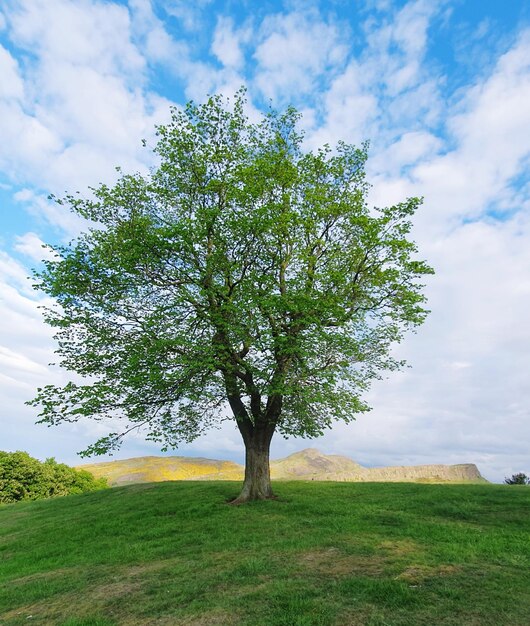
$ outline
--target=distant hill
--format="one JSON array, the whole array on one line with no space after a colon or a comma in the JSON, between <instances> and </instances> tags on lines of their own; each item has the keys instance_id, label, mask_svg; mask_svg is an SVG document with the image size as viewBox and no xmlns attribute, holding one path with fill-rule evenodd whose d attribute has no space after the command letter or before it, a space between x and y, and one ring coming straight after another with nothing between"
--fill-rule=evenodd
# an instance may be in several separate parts
<instances>
[{"instance_id":1,"label":"distant hill","mask_svg":"<svg viewBox=\"0 0 530 626\"><path fill-rule=\"evenodd\" d=\"M170 456L166 457L148 456L100 463L81 465L77 467L87 470L97 477L106 477L112 486L136 483L155 482L177 480L242 480L244 473L244 467L230 461L224 461L201 458Z\"/></svg>"},{"instance_id":2,"label":"distant hill","mask_svg":"<svg viewBox=\"0 0 530 626\"><path fill-rule=\"evenodd\" d=\"M271 473L273 478L280 479L324 480L337 481L370 482L431 482L435 483L454 482L487 482L481 475L475 464L441 465L399 466L371 468L364 467L347 457L336 455L326 455L315 449L309 448L293 454L285 458L271 462Z\"/></svg>"},{"instance_id":3,"label":"distant hill","mask_svg":"<svg viewBox=\"0 0 530 626\"><path fill-rule=\"evenodd\" d=\"M290 455L283 459L276 460L271 462L271 478L295 480L342 480L346 481L357 480L365 469L360 465L347 457L336 455L326 455L315 449L309 448Z\"/></svg>"},{"instance_id":4,"label":"distant hill","mask_svg":"<svg viewBox=\"0 0 530 626\"><path fill-rule=\"evenodd\" d=\"M367 482L418 482L441 483L486 483L475 464L403 466L372 468L365 468L347 457L336 455L326 455L315 449L306 449L282 459L271 461L271 475L274 480L305 480ZM201 458L171 456L167 457L148 456L79 466L98 477L106 477L111 485L178 480L243 480L244 467L234 462Z\"/></svg>"}]
</instances>

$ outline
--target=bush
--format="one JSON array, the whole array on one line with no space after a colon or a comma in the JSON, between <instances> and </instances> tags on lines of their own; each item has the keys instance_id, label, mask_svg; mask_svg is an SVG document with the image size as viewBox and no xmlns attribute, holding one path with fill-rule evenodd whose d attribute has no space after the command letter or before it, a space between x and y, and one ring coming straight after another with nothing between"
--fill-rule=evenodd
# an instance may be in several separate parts
<instances>
[{"instance_id":1,"label":"bush","mask_svg":"<svg viewBox=\"0 0 530 626\"><path fill-rule=\"evenodd\" d=\"M530 477L523 473L518 473L513 475L509 478L504 479L505 484L514 485L530 485Z\"/></svg>"},{"instance_id":2,"label":"bush","mask_svg":"<svg viewBox=\"0 0 530 626\"><path fill-rule=\"evenodd\" d=\"M22 451L12 452L13 453L0 451L0 503L6 503L24 500L34 500L93 491L108 487L106 480L94 478L89 472L82 470L77 470L64 464L57 463L53 457L41 462Z\"/></svg>"}]
</instances>

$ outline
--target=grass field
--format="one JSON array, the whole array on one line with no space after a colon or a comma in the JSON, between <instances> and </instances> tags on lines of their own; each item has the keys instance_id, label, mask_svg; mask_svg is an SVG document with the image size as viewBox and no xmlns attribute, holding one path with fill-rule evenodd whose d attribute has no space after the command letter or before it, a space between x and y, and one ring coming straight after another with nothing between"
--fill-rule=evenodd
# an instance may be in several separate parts
<instances>
[{"instance_id":1,"label":"grass field","mask_svg":"<svg viewBox=\"0 0 530 626\"><path fill-rule=\"evenodd\" d=\"M335 625L466 625L530 625L530 487L483 485L447 485L328 483L276 483L277 500L231 508L224 502L237 493L238 484L223 482L174 482L127 486L84 495L0 507L0 625L39 624L67 626L222 625L290 626Z\"/></svg>"}]
</instances>

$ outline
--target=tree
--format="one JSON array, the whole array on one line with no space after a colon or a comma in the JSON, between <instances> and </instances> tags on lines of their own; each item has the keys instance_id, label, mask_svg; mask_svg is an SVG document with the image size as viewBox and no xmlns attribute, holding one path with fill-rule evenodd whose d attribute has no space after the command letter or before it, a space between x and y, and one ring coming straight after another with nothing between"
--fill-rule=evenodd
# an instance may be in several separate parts
<instances>
[{"instance_id":1,"label":"tree","mask_svg":"<svg viewBox=\"0 0 530 626\"><path fill-rule=\"evenodd\" d=\"M73 494L79 494L104 488L108 486L105 479L97 479L87 471L77 470L64 464L59 464L51 457L42 463L25 452L19 451L13 453L0 451L0 503L8 503L23 500L34 500Z\"/></svg>"},{"instance_id":2,"label":"tree","mask_svg":"<svg viewBox=\"0 0 530 626\"><path fill-rule=\"evenodd\" d=\"M87 385L71 381L63 387L45 386L30 404L41 406L40 421L50 425L87 418L122 417L127 425L85 449L84 455L105 453L118 447L124 435L137 427L166 450L194 439L217 420L233 418L246 446L245 484L236 502L272 497L269 467L269 445L276 430L285 436L318 436L336 420L350 421L369 408L361 397L373 379L403 365L391 355L391 345L401 340L405 331L420 324L426 315L419 277L433 272L426 263L413 258L417 247L409 239L410 217L422 201L414 197L388 208L369 210L364 167L368 146L358 148L340 142L334 151L326 145L315 152L303 150L296 109L270 113L254 124L244 115L245 97L241 91L231 103L216 95L200 106L190 102L184 110L172 109L171 123L157 128L159 166L147 176L122 174L114 186L99 185L91 199L71 195L59 201L95 225L68 246L53 248L58 258L47 262L36 283L59 304L46 312L46 321L57 329L58 350L65 368L88 379Z\"/></svg>"},{"instance_id":3,"label":"tree","mask_svg":"<svg viewBox=\"0 0 530 626\"><path fill-rule=\"evenodd\" d=\"M505 478L504 483L510 485L530 485L530 478L524 473L517 473L508 478Z\"/></svg>"}]
</instances>

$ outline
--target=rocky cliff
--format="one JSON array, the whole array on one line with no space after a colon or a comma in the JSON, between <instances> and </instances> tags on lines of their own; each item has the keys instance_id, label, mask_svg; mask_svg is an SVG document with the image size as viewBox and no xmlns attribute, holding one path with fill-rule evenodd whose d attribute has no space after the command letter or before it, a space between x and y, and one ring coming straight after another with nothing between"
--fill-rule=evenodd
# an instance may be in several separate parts
<instances>
[{"instance_id":1,"label":"rocky cliff","mask_svg":"<svg viewBox=\"0 0 530 626\"><path fill-rule=\"evenodd\" d=\"M475 464L446 465L395 466L389 467L366 468L356 463L347 457L335 455L325 455L314 449L306 449L280 460L271 462L271 473L273 478L282 479L298 479L367 482L431 482L435 483L452 482L486 482Z\"/></svg>"}]
</instances>

